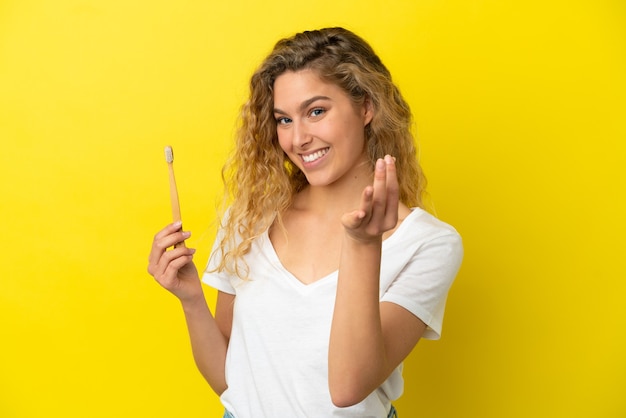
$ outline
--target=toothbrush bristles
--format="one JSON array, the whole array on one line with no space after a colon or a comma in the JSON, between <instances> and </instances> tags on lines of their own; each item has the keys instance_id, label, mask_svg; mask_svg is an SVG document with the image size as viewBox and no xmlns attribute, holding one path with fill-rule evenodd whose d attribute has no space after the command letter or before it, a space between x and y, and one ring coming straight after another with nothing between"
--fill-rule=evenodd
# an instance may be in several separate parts
<instances>
[{"instance_id":1,"label":"toothbrush bristles","mask_svg":"<svg viewBox=\"0 0 626 418\"><path fill-rule=\"evenodd\" d=\"M167 163L172 163L174 158L173 155L173 150L171 146L166 146L165 149L165 158Z\"/></svg>"}]
</instances>

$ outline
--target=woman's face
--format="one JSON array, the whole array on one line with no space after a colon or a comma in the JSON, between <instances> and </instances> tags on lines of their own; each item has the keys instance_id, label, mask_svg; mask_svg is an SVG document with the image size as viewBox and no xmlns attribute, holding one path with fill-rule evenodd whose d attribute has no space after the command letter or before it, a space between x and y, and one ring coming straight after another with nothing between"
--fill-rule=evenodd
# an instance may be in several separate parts
<instances>
[{"instance_id":1,"label":"woman's face","mask_svg":"<svg viewBox=\"0 0 626 418\"><path fill-rule=\"evenodd\" d=\"M311 186L320 186L329 185L346 178L352 177L365 169L369 170L365 144L365 127L372 119L372 109L367 101L361 105L356 105L344 91L337 85L323 81L313 70L301 70L296 72L288 71L277 77L274 84L274 113L277 123L277 133L280 146L294 164L301 169Z\"/></svg>"}]
</instances>

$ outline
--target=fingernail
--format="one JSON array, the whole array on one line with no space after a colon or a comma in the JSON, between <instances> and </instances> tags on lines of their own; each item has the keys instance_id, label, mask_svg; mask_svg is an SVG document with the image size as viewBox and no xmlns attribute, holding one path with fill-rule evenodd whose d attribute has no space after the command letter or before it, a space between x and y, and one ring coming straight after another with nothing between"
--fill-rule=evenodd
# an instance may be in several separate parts
<instances>
[{"instance_id":1,"label":"fingernail","mask_svg":"<svg viewBox=\"0 0 626 418\"><path fill-rule=\"evenodd\" d=\"M182 234L185 239L189 237L190 237L191 233L192 232L186 231L182 233Z\"/></svg>"},{"instance_id":2,"label":"fingernail","mask_svg":"<svg viewBox=\"0 0 626 418\"><path fill-rule=\"evenodd\" d=\"M376 169L383 170L385 166L385 161L384 163L383 159L378 159L376 162Z\"/></svg>"},{"instance_id":3,"label":"fingernail","mask_svg":"<svg viewBox=\"0 0 626 418\"><path fill-rule=\"evenodd\" d=\"M173 226L177 228L181 227L182 225L182 221L177 221L173 223Z\"/></svg>"}]
</instances>

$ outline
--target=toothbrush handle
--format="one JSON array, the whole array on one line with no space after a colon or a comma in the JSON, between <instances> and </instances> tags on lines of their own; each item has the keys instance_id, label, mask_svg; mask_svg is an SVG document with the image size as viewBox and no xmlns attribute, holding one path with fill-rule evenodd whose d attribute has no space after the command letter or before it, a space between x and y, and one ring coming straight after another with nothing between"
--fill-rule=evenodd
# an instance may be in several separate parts
<instances>
[{"instance_id":1,"label":"toothbrush handle","mask_svg":"<svg viewBox=\"0 0 626 418\"><path fill-rule=\"evenodd\" d=\"M173 165L170 163L168 164L169 172L170 196L172 214L173 218L173 222L181 221L181 215L179 202L178 195L174 173ZM177 247L184 246L184 241L175 245L175 249Z\"/></svg>"}]
</instances>

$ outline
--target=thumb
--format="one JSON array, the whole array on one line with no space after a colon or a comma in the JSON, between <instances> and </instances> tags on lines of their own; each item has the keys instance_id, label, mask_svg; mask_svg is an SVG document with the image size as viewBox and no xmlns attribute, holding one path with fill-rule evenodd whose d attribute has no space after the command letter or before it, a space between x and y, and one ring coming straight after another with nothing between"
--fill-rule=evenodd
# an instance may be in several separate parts
<instances>
[{"instance_id":1,"label":"thumb","mask_svg":"<svg viewBox=\"0 0 626 418\"><path fill-rule=\"evenodd\" d=\"M346 213L341 217L341 221L344 227L348 229L356 229L361 225L366 214L363 210L354 210L354 211Z\"/></svg>"}]
</instances>

